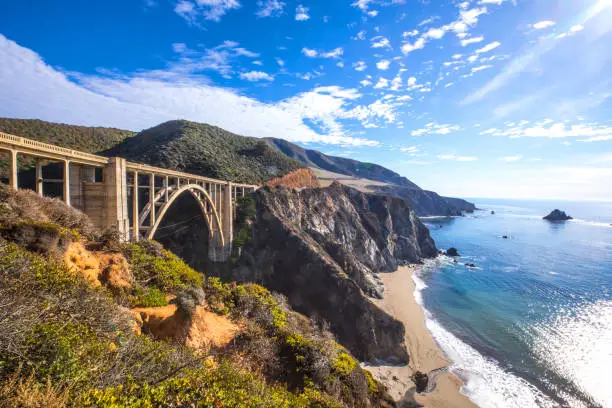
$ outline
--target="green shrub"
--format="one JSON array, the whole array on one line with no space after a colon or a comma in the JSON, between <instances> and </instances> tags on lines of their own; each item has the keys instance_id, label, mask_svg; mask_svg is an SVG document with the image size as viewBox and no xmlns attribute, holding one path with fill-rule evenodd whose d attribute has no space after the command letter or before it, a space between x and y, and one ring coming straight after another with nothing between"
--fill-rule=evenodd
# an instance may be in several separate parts
<instances>
[{"instance_id":1,"label":"green shrub","mask_svg":"<svg viewBox=\"0 0 612 408\"><path fill-rule=\"evenodd\" d=\"M133 306L138 307L159 307L168 305L168 302L164 293L158 289L153 287L151 288L141 288L139 287L134 290L134 299L132 302Z\"/></svg>"},{"instance_id":2,"label":"green shrub","mask_svg":"<svg viewBox=\"0 0 612 408\"><path fill-rule=\"evenodd\" d=\"M64 382L78 380L86 380L95 373L93 368L109 347L109 343L99 339L92 330L83 324L50 322L36 324L26 338L28 363L33 365L38 376L43 379L48 376L53 380Z\"/></svg>"},{"instance_id":3,"label":"green shrub","mask_svg":"<svg viewBox=\"0 0 612 408\"><path fill-rule=\"evenodd\" d=\"M351 356L345 352L340 352L336 357L333 363L333 368L339 375L343 376L347 376L351 374L358 366L357 361Z\"/></svg>"},{"instance_id":4,"label":"green shrub","mask_svg":"<svg viewBox=\"0 0 612 408\"><path fill-rule=\"evenodd\" d=\"M136 280L144 286L154 286L160 290L165 291L175 291L189 287L198 286L202 286L202 275L188 266L179 257L164 249L158 244L151 241L144 241L137 243L125 244L123 251L131 265L133 274Z\"/></svg>"},{"instance_id":5,"label":"green shrub","mask_svg":"<svg viewBox=\"0 0 612 408\"><path fill-rule=\"evenodd\" d=\"M217 368L212 363L197 370L190 370L185 375L172 378L155 385L128 380L124 385L101 390L95 389L88 392L79 401L84 407L144 407L191 406L223 408L254 407L304 408L308 407L335 408L341 406L338 402L318 391L310 388L294 395L281 386L271 386L262 379L251 373L237 368L227 361L222 361Z\"/></svg>"}]
</instances>

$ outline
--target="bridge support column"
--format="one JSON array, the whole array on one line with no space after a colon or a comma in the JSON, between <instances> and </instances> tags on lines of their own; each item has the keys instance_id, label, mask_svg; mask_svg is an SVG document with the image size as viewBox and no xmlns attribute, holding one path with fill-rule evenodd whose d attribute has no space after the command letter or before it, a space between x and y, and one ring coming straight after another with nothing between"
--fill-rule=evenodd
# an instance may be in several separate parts
<instances>
[{"instance_id":1,"label":"bridge support column","mask_svg":"<svg viewBox=\"0 0 612 408\"><path fill-rule=\"evenodd\" d=\"M63 167L63 199L66 204L70 206L71 205L70 192L70 161L68 160L64 160Z\"/></svg>"},{"instance_id":2,"label":"bridge support column","mask_svg":"<svg viewBox=\"0 0 612 408\"><path fill-rule=\"evenodd\" d=\"M229 182L222 187L221 202L221 220L223 235L225 239L224 252L224 261L228 259L231 255L233 242L233 225L234 221L233 216L233 187L231 182Z\"/></svg>"},{"instance_id":3,"label":"bridge support column","mask_svg":"<svg viewBox=\"0 0 612 408\"><path fill-rule=\"evenodd\" d=\"M133 175L132 198L132 241L139 241L140 235L139 227L140 222L139 217L139 197L138 176L138 172L134 171Z\"/></svg>"},{"instance_id":4,"label":"bridge support column","mask_svg":"<svg viewBox=\"0 0 612 408\"><path fill-rule=\"evenodd\" d=\"M116 229L122 240L129 240L129 224L127 200L127 185L126 160L121 158L116 157L109 159L109 163L104 169L104 178L106 202L106 227Z\"/></svg>"},{"instance_id":5,"label":"bridge support column","mask_svg":"<svg viewBox=\"0 0 612 408\"><path fill-rule=\"evenodd\" d=\"M43 171L42 162L40 159L36 159L35 183L36 193L42 198L44 194L43 189L43 181L44 183L43 175Z\"/></svg>"},{"instance_id":6,"label":"bridge support column","mask_svg":"<svg viewBox=\"0 0 612 408\"><path fill-rule=\"evenodd\" d=\"M10 186L17 191L18 187L18 154L16 150L9 150L9 173L10 171L9 178Z\"/></svg>"}]
</instances>

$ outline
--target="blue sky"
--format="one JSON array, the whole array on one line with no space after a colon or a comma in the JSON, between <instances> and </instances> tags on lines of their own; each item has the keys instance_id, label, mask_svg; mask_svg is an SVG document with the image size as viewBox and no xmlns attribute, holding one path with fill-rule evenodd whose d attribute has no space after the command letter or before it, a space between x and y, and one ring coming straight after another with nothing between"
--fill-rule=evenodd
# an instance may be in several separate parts
<instances>
[{"instance_id":1,"label":"blue sky","mask_svg":"<svg viewBox=\"0 0 612 408\"><path fill-rule=\"evenodd\" d=\"M328 153L378 163L395 170L425 188L454 196L589 199L612 199L612 0L473 0L465 1L369 0L294 1L288 0L109 0L105 2L21 0L0 5L0 116L41 119L74 124L109 126L140 130L177 117L213 124L243 135L281 137Z\"/></svg>"}]
</instances>

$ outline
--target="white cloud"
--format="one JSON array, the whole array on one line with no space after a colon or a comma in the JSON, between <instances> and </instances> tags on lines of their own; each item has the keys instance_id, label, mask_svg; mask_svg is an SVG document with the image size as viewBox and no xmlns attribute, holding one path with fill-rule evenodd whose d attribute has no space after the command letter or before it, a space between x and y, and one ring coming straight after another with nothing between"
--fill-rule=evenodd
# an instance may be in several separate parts
<instances>
[{"instance_id":1,"label":"white cloud","mask_svg":"<svg viewBox=\"0 0 612 408\"><path fill-rule=\"evenodd\" d=\"M391 62L388 60L381 60L376 63L376 67L380 70L387 70L389 67Z\"/></svg>"},{"instance_id":2,"label":"white cloud","mask_svg":"<svg viewBox=\"0 0 612 408\"><path fill-rule=\"evenodd\" d=\"M347 110L347 104L356 101L361 95L354 90L337 87L318 88L275 103L266 103L244 96L233 90L210 85L207 79L180 72L176 67L172 70L143 72L127 75L75 75L76 82L47 64L34 52L0 36L0 116L20 118L35 117L44 120L90 126L108 126L138 131L166 121L181 118L222 127L234 133L261 137L282 135L292 141L306 143L311 142L347 145L378 145L378 141L352 136L343 129L342 121L356 117ZM322 123L321 130L316 130L306 124L305 120Z\"/></svg>"},{"instance_id":3,"label":"white cloud","mask_svg":"<svg viewBox=\"0 0 612 408\"><path fill-rule=\"evenodd\" d=\"M318 52L315 50L304 47L303 49L302 47L302 53L306 56L312 58L316 57L318 56Z\"/></svg>"},{"instance_id":4,"label":"white cloud","mask_svg":"<svg viewBox=\"0 0 612 408\"><path fill-rule=\"evenodd\" d=\"M419 30L415 29L414 30L405 32L402 34L404 38L407 37L414 37L418 35L419 34Z\"/></svg>"},{"instance_id":5,"label":"white cloud","mask_svg":"<svg viewBox=\"0 0 612 408\"><path fill-rule=\"evenodd\" d=\"M491 51L499 47L501 44L502 43L496 41L491 43L490 43L479 49L474 52L477 54L486 53Z\"/></svg>"},{"instance_id":6,"label":"white cloud","mask_svg":"<svg viewBox=\"0 0 612 408\"><path fill-rule=\"evenodd\" d=\"M412 136L419 136L435 134L442 135L446 135L461 130L461 127L459 125L443 124L439 124L435 122L431 122L426 124L424 128L414 130L411 133Z\"/></svg>"},{"instance_id":7,"label":"white cloud","mask_svg":"<svg viewBox=\"0 0 612 408\"><path fill-rule=\"evenodd\" d=\"M530 27L536 30L539 30L548 28L553 26L557 23L556 22L549 20L544 20L533 24Z\"/></svg>"},{"instance_id":8,"label":"white cloud","mask_svg":"<svg viewBox=\"0 0 612 408\"><path fill-rule=\"evenodd\" d=\"M364 40L366 37L366 31L364 30L362 30L358 32L355 37L352 37L352 39L357 40Z\"/></svg>"},{"instance_id":9,"label":"white cloud","mask_svg":"<svg viewBox=\"0 0 612 408\"><path fill-rule=\"evenodd\" d=\"M322 58L339 58L343 55L344 51L342 47L335 48L334 50L328 51L320 51L304 47L302 50L302 53L309 58L313 58L317 57Z\"/></svg>"},{"instance_id":10,"label":"white cloud","mask_svg":"<svg viewBox=\"0 0 612 408\"><path fill-rule=\"evenodd\" d=\"M461 45L464 47L471 44L475 43L479 43L483 41L484 39L484 37L480 36L478 37L473 37L461 40Z\"/></svg>"},{"instance_id":11,"label":"white cloud","mask_svg":"<svg viewBox=\"0 0 612 408\"><path fill-rule=\"evenodd\" d=\"M419 155L420 151L420 150L419 146L407 146L409 147L404 147L400 148L400 152L401 151L408 154L410 156L414 156L412 157Z\"/></svg>"},{"instance_id":12,"label":"white cloud","mask_svg":"<svg viewBox=\"0 0 612 408\"><path fill-rule=\"evenodd\" d=\"M273 81L275 77L273 77L267 73L260 71L249 71L251 72L240 73L240 78L243 79L253 82L264 80L267 81Z\"/></svg>"},{"instance_id":13,"label":"white cloud","mask_svg":"<svg viewBox=\"0 0 612 408\"><path fill-rule=\"evenodd\" d=\"M371 17L376 17L378 14L379 13L378 10L372 10L367 12L367 15Z\"/></svg>"},{"instance_id":14,"label":"white cloud","mask_svg":"<svg viewBox=\"0 0 612 408\"><path fill-rule=\"evenodd\" d=\"M380 36L376 36L371 39L372 43L371 47L374 48L391 48L390 42L386 37Z\"/></svg>"},{"instance_id":15,"label":"white cloud","mask_svg":"<svg viewBox=\"0 0 612 408\"><path fill-rule=\"evenodd\" d=\"M508 163L515 162L519 161L523 159L523 156L521 155L516 155L514 156L508 156L499 158L498 160L507 162Z\"/></svg>"},{"instance_id":16,"label":"white cloud","mask_svg":"<svg viewBox=\"0 0 612 408\"><path fill-rule=\"evenodd\" d=\"M197 0L194 2L186 0L180 0L175 6L174 10L178 15L182 17L191 24L197 24L198 17L202 17L206 20L218 22L229 10L236 9L242 5L236 0Z\"/></svg>"},{"instance_id":17,"label":"white cloud","mask_svg":"<svg viewBox=\"0 0 612 408\"><path fill-rule=\"evenodd\" d=\"M280 16L283 12L284 8L286 4L279 0L258 0L257 3L259 10L255 13L257 17L263 18L268 17L276 17Z\"/></svg>"},{"instance_id":18,"label":"white cloud","mask_svg":"<svg viewBox=\"0 0 612 408\"><path fill-rule=\"evenodd\" d=\"M491 65L480 65L482 66L474 67L471 70L472 73L474 73L494 67Z\"/></svg>"},{"instance_id":19,"label":"white cloud","mask_svg":"<svg viewBox=\"0 0 612 408\"><path fill-rule=\"evenodd\" d=\"M296 11L295 20L300 21L305 21L309 19L310 19L309 12L309 8L305 7L302 5L298 5L296 9Z\"/></svg>"},{"instance_id":20,"label":"white cloud","mask_svg":"<svg viewBox=\"0 0 612 408\"><path fill-rule=\"evenodd\" d=\"M443 28L430 28L424 35L425 37L433 39L442 39L446 32L447 31Z\"/></svg>"},{"instance_id":21,"label":"white cloud","mask_svg":"<svg viewBox=\"0 0 612 408\"><path fill-rule=\"evenodd\" d=\"M447 154L443 155L437 155L438 159L443 160L450 160L462 162L470 162L477 161L479 157L469 156L459 156L451 154Z\"/></svg>"},{"instance_id":22,"label":"white cloud","mask_svg":"<svg viewBox=\"0 0 612 408\"><path fill-rule=\"evenodd\" d=\"M422 49L424 48L426 44L426 40L422 37L418 39L413 43L407 43L402 46L401 49L404 54L408 54L413 51L415 50Z\"/></svg>"},{"instance_id":23,"label":"white cloud","mask_svg":"<svg viewBox=\"0 0 612 408\"><path fill-rule=\"evenodd\" d=\"M571 27L566 33L562 33L556 36L555 38L557 39L561 39L575 35L575 34L584 30L584 26L583 26L579 24Z\"/></svg>"},{"instance_id":24,"label":"white cloud","mask_svg":"<svg viewBox=\"0 0 612 408\"><path fill-rule=\"evenodd\" d=\"M188 47L183 43L173 43L172 46L174 52L178 53L182 53L188 50Z\"/></svg>"},{"instance_id":25,"label":"white cloud","mask_svg":"<svg viewBox=\"0 0 612 408\"><path fill-rule=\"evenodd\" d=\"M363 71L368 68L367 67L366 63L363 61L359 61L352 64L353 68L357 71Z\"/></svg>"},{"instance_id":26,"label":"white cloud","mask_svg":"<svg viewBox=\"0 0 612 408\"><path fill-rule=\"evenodd\" d=\"M284 67L285 65L285 61L280 58L276 57L278 58L275 58L275 60L280 67Z\"/></svg>"},{"instance_id":27,"label":"white cloud","mask_svg":"<svg viewBox=\"0 0 612 408\"><path fill-rule=\"evenodd\" d=\"M612 133L612 126L589 123L568 124L563 122L555 122L547 118L547 120L536 123L528 127L529 122L525 121L517 124L512 123L504 129L493 128L480 133L496 136L504 136L512 138L530 137L559 138L583 138L578 141L597 141L608 140Z\"/></svg>"},{"instance_id":28,"label":"white cloud","mask_svg":"<svg viewBox=\"0 0 612 408\"><path fill-rule=\"evenodd\" d=\"M373 83L369 80L365 79L359 82L363 87L372 85Z\"/></svg>"},{"instance_id":29,"label":"white cloud","mask_svg":"<svg viewBox=\"0 0 612 408\"><path fill-rule=\"evenodd\" d=\"M388 79L381 77L378 81L374 87L374 88L379 89L387 88L389 86L389 82Z\"/></svg>"}]
</instances>

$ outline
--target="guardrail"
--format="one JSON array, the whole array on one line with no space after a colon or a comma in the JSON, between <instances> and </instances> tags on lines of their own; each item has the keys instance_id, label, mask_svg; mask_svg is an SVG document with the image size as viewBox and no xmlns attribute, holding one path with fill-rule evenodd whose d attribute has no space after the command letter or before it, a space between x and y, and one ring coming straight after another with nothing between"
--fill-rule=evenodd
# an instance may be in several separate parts
<instances>
[{"instance_id":1,"label":"guardrail","mask_svg":"<svg viewBox=\"0 0 612 408\"><path fill-rule=\"evenodd\" d=\"M0 144L6 144L17 148L21 148L29 152L35 152L42 157L46 153L50 155L50 158L56 158L59 156L64 156L62 158L82 161L97 165L103 165L108 164L109 159L105 157L62 147L33 140L22 137L0 132Z\"/></svg>"}]
</instances>

